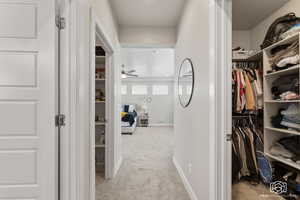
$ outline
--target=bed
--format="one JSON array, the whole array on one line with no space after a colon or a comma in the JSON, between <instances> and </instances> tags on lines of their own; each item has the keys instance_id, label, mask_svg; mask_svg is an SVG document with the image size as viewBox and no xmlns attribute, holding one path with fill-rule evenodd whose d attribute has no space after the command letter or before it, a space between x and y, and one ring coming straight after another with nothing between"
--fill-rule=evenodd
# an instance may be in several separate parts
<instances>
[{"instance_id":1,"label":"bed","mask_svg":"<svg viewBox=\"0 0 300 200\"><path fill-rule=\"evenodd\" d=\"M122 104L122 117L121 128L122 134L130 134L130 135L134 133L136 129L137 123L137 114L136 110L135 105L128 104L124 104L123 106Z\"/></svg>"}]
</instances>

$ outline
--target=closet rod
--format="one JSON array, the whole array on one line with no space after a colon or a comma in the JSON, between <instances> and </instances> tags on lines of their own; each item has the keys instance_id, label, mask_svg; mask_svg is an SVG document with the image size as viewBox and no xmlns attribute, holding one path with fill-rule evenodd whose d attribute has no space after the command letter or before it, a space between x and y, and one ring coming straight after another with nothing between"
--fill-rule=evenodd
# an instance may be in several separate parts
<instances>
[{"instance_id":1,"label":"closet rod","mask_svg":"<svg viewBox=\"0 0 300 200\"><path fill-rule=\"evenodd\" d=\"M246 115L248 116L232 116L233 119L240 119L254 117L250 115Z\"/></svg>"}]
</instances>

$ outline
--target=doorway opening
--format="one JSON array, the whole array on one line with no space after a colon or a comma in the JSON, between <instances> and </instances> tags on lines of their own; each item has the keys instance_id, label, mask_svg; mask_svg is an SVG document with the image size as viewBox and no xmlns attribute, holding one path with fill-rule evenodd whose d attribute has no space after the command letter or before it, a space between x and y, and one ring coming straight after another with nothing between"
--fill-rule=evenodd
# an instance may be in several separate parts
<instances>
[{"instance_id":1,"label":"doorway opening","mask_svg":"<svg viewBox=\"0 0 300 200\"><path fill-rule=\"evenodd\" d=\"M291 115L300 117L299 98L299 31L294 29L300 22L297 17L300 13L294 13L293 6L300 6L299 1L290 1L282 0L269 2L253 1L249 2L232 0L232 61L230 81L232 82L231 101L232 127L231 170L230 178L232 178L232 200L283 199L298 199L299 192L296 188L300 183L300 166L296 157L300 147L292 148L293 144L298 144L299 140L299 122L294 118L290 120ZM282 31L277 31L280 26ZM297 86L293 87L294 82Z\"/></svg>"},{"instance_id":2,"label":"doorway opening","mask_svg":"<svg viewBox=\"0 0 300 200\"><path fill-rule=\"evenodd\" d=\"M109 196L112 199L131 199L133 195L138 199L143 199L146 195L153 199L162 199L164 195L169 195L180 196L182 200L189 200L188 195L180 181L180 178L172 162L174 147L174 134L173 127L174 105L174 49L168 48L127 48L125 47L121 49L121 73L122 83L121 87L122 101L120 117L122 121L120 129L122 136L122 154L123 162L118 172L114 178L100 181L96 180L96 199L104 199ZM168 185L163 193L158 192L159 188L156 186L161 184Z\"/></svg>"},{"instance_id":3,"label":"doorway opening","mask_svg":"<svg viewBox=\"0 0 300 200\"><path fill-rule=\"evenodd\" d=\"M90 58L89 81L89 137L90 141L89 144L90 166L90 178L91 199L96 199L97 195L96 184L108 179L113 178L114 174L114 162L115 144L113 131L113 127L115 122L113 114L114 98L112 90L112 84L114 80L113 69L113 62L114 50L105 36L102 29L100 28L100 24L97 20L92 11L91 10L90 49Z\"/></svg>"}]
</instances>

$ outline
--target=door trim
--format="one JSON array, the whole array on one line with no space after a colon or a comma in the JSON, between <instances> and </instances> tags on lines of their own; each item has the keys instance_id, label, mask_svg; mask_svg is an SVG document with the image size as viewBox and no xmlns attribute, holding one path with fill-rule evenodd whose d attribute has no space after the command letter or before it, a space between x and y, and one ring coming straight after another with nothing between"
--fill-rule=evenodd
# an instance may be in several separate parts
<instances>
[{"instance_id":1,"label":"door trim","mask_svg":"<svg viewBox=\"0 0 300 200\"><path fill-rule=\"evenodd\" d=\"M105 130L105 140L106 144L105 157L105 178L109 179L114 177L114 151L115 153L114 144L114 119L113 110L114 100L113 87L114 79L113 72L114 54L114 50L113 46L105 33L101 22L97 17L93 8L90 8L90 57L89 80L89 105L90 127L89 132L90 142L89 149L90 165L89 169L90 189L90 194L91 200L95 200L95 179L96 175L95 170L95 118L95 57L96 35L100 41L104 50L106 54L105 63L105 80L106 78L105 89L106 100L105 107L105 119L107 120Z\"/></svg>"},{"instance_id":2,"label":"door trim","mask_svg":"<svg viewBox=\"0 0 300 200\"><path fill-rule=\"evenodd\" d=\"M211 24L213 24L214 42L213 46L214 52L212 59L214 59L215 79L215 95L216 99L215 104L215 143L215 161L216 191L214 199L223 200L231 200L231 192L232 188L231 177L231 152L232 142L226 140L226 135L232 133L232 98L231 100L232 92L231 80L232 60L232 55L231 51L232 47L232 0L214 0L214 9Z\"/></svg>"},{"instance_id":3,"label":"door trim","mask_svg":"<svg viewBox=\"0 0 300 200\"><path fill-rule=\"evenodd\" d=\"M61 109L66 116L66 126L62 128L61 153L61 199L82 200L80 199L95 200L95 160L93 159L92 144L91 129L91 124L94 124L94 116L91 110L91 98L93 94L91 88L91 79L88 77L94 77L94 71L91 64L94 47L91 48L92 40L91 36L96 30L103 40L105 50L109 53L107 60L109 77L107 81L109 82L107 91L113 91L114 75L114 71L113 67L114 63L114 48L107 34L103 32L102 23L95 15L90 3L78 1L59 0L64 3L61 15L66 18L66 27L63 31L61 58L62 58L62 92L63 92ZM115 144L113 130L114 132L113 110L115 102L113 92L106 97L111 103L106 107L109 121L106 132L109 133L110 149L107 153L107 178L112 178L114 173ZM91 30L93 26L94 31Z\"/></svg>"},{"instance_id":4,"label":"door trim","mask_svg":"<svg viewBox=\"0 0 300 200\"><path fill-rule=\"evenodd\" d=\"M80 173L77 156L79 155L77 132L77 120L76 116L78 112L78 107L79 105L77 99L78 76L77 71L78 67L77 46L77 14L78 6L75 1L63 0L58 0L59 4L58 10L59 10L61 17L65 17L66 27L61 32L61 42L60 46L61 68L61 112L65 114L66 118L66 125L61 128L61 148L60 155L61 159L60 164L60 199L66 200L70 199L75 200L79 199L81 191L79 190L80 186L79 181Z\"/></svg>"}]
</instances>

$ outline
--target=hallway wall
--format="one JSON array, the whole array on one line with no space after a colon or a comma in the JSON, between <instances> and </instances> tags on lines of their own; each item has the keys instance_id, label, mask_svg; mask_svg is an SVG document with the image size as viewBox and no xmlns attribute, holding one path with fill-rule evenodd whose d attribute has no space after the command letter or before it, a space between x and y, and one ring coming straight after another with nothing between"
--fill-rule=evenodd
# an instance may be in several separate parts
<instances>
[{"instance_id":1,"label":"hallway wall","mask_svg":"<svg viewBox=\"0 0 300 200\"><path fill-rule=\"evenodd\" d=\"M195 73L195 88L193 98L190 105L186 108L182 108L177 98L178 90L175 82L175 114L174 118L175 136L175 154L174 158L177 163L177 167L182 171L182 175L187 181L188 189L193 200L210 199L210 181L214 179L210 177L210 159L209 155L210 151L210 130L209 126L210 122L210 103L209 78L210 74L209 61L210 54L209 53L210 46L209 41L210 36L209 29L209 18L210 0L190 0L187 3L178 31L178 40L175 48L176 60L176 67L175 71L178 76L179 67L184 58L188 57L193 61Z\"/></svg>"},{"instance_id":2,"label":"hallway wall","mask_svg":"<svg viewBox=\"0 0 300 200\"><path fill-rule=\"evenodd\" d=\"M251 34L250 30L233 30L232 35L232 46L233 48L240 47L244 48L246 50L251 50Z\"/></svg>"},{"instance_id":3,"label":"hallway wall","mask_svg":"<svg viewBox=\"0 0 300 200\"><path fill-rule=\"evenodd\" d=\"M121 43L123 47L129 46L130 47L174 47L174 46L176 42L176 29L172 27L162 27L140 26L121 26L119 29L120 43Z\"/></svg>"}]
</instances>

